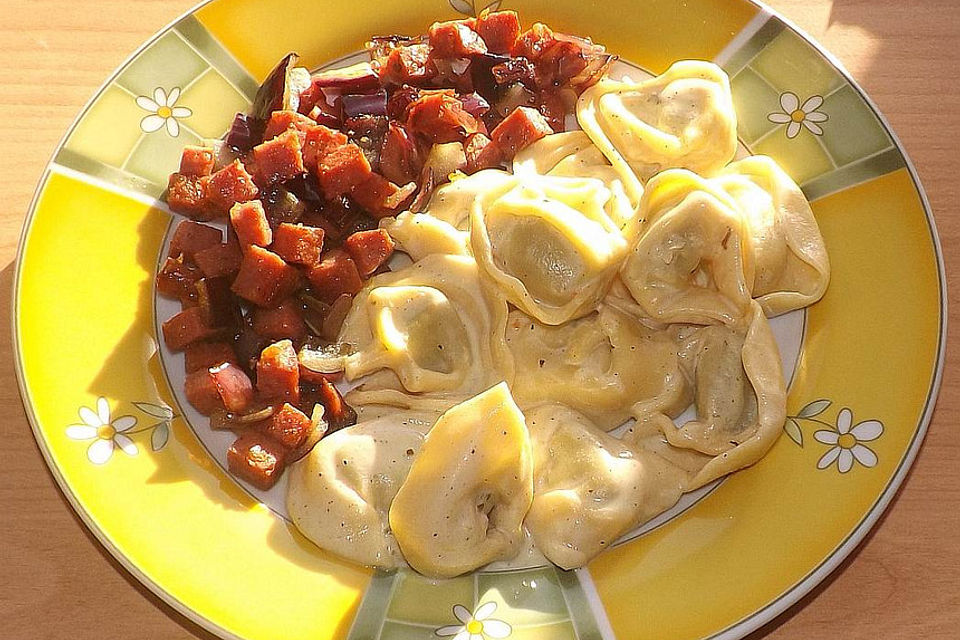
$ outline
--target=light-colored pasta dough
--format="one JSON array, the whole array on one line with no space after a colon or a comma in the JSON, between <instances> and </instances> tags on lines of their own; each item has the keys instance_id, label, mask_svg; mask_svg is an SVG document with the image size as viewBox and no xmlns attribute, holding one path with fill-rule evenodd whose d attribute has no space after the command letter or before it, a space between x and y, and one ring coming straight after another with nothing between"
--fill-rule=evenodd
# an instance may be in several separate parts
<instances>
[{"instance_id":1,"label":"light-colored pasta dough","mask_svg":"<svg viewBox=\"0 0 960 640\"><path fill-rule=\"evenodd\" d=\"M705 464L692 475L684 489L689 491L722 476L757 462L776 441L780 434L786 417L786 393L777 344L761 306L753 301L747 317L736 326L710 326L697 329L687 334L686 359L696 385L695 402L697 418L677 427L664 413L638 407L635 411L636 423L633 439L642 439L654 428L660 431L671 446L698 452Z\"/></svg>"},{"instance_id":2,"label":"light-colored pasta dough","mask_svg":"<svg viewBox=\"0 0 960 640\"><path fill-rule=\"evenodd\" d=\"M811 305L822 297L829 281L830 267L824 242L810 206L799 187L770 157L752 156L730 164L712 181L735 201L742 215L755 269L751 293L760 303L768 317Z\"/></svg>"},{"instance_id":3,"label":"light-colored pasta dough","mask_svg":"<svg viewBox=\"0 0 960 640\"><path fill-rule=\"evenodd\" d=\"M689 404L690 391L678 360L676 344L667 332L650 329L612 306L602 305L599 311L560 326L543 325L517 309L508 316L506 339L514 358L516 372L512 388L515 398L522 407L549 401L565 403L583 413L605 430L611 430L628 419L632 407L637 403L674 416Z\"/></svg>"},{"instance_id":4,"label":"light-colored pasta dough","mask_svg":"<svg viewBox=\"0 0 960 640\"><path fill-rule=\"evenodd\" d=\"M412 260L417 261L429 255L437 254L456 255L470 255L469 233L457 229L449 223L428 214L420 213L403 212L395 218L389 217L381 220L379 227L388 232L396 243L398 249L408 254Z\"/></svg>"},{"instance_id":5,"label":"light-colored pasta dough","mask_svg":"<svg viewBox=\"0 0 960 640\"><path fill-rule=\"evenodd\" d=\"M402 269L373 277L356 297L339 336L339 342L355 346L355 352L344 360L347 380L363 379L360 385L347 394L347 401L353 404L384 404L414 409L443 410L499 381L512 379L512 359L504 341L507 307L503 298L481 281L476 262L469 256L432 254Z\"/></svg>"},{"instance_id":6,"label":"light-colored pasta dough","mask_svg":"<svg viewBox=\"0 0 960 640\"><path fill-rule=\"evenodd\" d=\"M450 409L439 418L427 437L390 509L389 520L392 531L406 559L414 569L428 576L453 577L494 561L515 556L522 543L522 522L531 504L533 489L533 466L529 435L521 412L512 399L507 385L502 383Z\"/></svg>"},{"instance_id":7,"label":"light-colored pasta dough","mask_svg":"<svg viewBox=\"0 0 960 640\"><path fill-rule=\"evenodd\" d=\"M286 502L288 511L298 529L319 547L349 560L368 565L389 568L405 565L403 558L389 527L388 514L393 498L404 480L435 416L414 414L398 414L395 410L392 415L345 428L323 438L310 453L290 468Z\"/></svg>"},{"instance_id":8,"label":"light-colored pasta dough","mask_svg":"<svg viewBox=\"0 0 960 640\"><path fill-rule=\"evenodd\" d=\"M744 244L744 224L733 200L710 182L689 171L676 169L661 172L647 184L641 205L641 214L647 221L639 241L623 263L620 279L649 317L659 322L709 324L717 322L734 324L748 312L753 278L752 255Z\"/></svg>"},{"instance_id":9,"label":"light-colored pasta dough","mask_svg":"<svg viewBox=\"0 0 960 640\"><path fill-rule=\"evenodd\" d=\"M652 453L639 449L600 430L581 414L561 404L544 404L527 411L526 416L534 453L534 499L525 521L539 549L549 560L565 569L580 567L630 529L648 520L676 503L681 494L684 477L683 472Z\"/></svg>"},{"instance_id":10,"label":"light-colored pasta dough","mask_svg":"<svg viewBox=\"0 0 960 640\"><path fill-rule=\"evenodd\" d=\"M727 75L721 68L709 62L687 60L676 62L662 75L637 83L604 78L581 94L577 106L577 118L581 127L619 172L633 171L643 182L659 171L670 168L686 168L706 176L718 171L734 157L737 146L737 122Z\"/></svg>"},{"instance_id":11,"label":"light-colored pasta dough","mask_svg":"<svg viewBox=\"0 0 960 640\"><path fill-rule=\"evenodd\" d=\"M612 220L605 207L612 195L599 179L534 175L526 176L512 189L494 198L477 200L471 215L471 243L474 254L486 277L500 288L509 301L543 323L557 325L590 312L605 293L630 245L619 224Z\"/></svg>"}]
</instances>

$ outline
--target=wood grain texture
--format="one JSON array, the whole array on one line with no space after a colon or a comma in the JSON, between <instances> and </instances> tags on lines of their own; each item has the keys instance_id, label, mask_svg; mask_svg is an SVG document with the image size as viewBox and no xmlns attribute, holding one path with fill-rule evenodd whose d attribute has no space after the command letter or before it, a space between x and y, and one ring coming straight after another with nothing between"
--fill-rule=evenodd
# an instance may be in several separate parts
<instances>
[{"instance_id":1,"label":"wood grain texture","mask_svg":"<svg viewBox=\"0 0 960 640\"><path fill-rule=\"evenodd\" d=\"M0 638L69 638L80 640L108 638L213 638L154 597L114 561L85 529L56 487L35 444L17 392L9 327L11 282L20 229L38 179L62 134L108 74L150 35L193 5L195 0L4 0L0 20L0 199L0 319L0 410L4 416L0 452ZM954 416L960 415L957 331L952 332L941 394L932 426L916 464L885 517L841 569L789 611L752 635L749 640L920 638L935 640L960 637L960 446ZM960 187L957 180L960 121L960 5L953 0L773 0L771 5L821 42L841 60L884 112L915 162L932 204L946 256L949 289L955 301L960 277L955 257L960 249ZM951 323L960 319L954 304Z\"/></svg>"}]
</instances>

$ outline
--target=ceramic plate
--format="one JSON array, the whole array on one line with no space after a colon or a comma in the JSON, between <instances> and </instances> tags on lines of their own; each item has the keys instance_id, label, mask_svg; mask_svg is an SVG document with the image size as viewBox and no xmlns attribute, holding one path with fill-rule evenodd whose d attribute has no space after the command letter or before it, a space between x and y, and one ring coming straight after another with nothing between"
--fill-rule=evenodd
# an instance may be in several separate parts
<instances>
[{"instance_id":1,"label":"ceramic plate","mask_svg":"<svg viewBox=\"0 0 960 640\"><path fill-rule=\"evenodd\" d=\"M543 565L508 571L481 571L454 580L430 581L409 572L382 573L339 561L309 544L285 519L277 495L252 493L224 472L219 446L178 395L177 363L157 342L157 322L164 314L151 286L173 218L157 198L184 145L222 134L235 112L246 108L264 76L284 53L295 49L310 68L356 53L373 33L421 33L432 21L472 14L484 5L470 0L303 2L292 0L218 0L202 5L148 42L106 83L69 131L43 177L23 231L16 276L14 334L21 391L38 443L64 493L92 531L129 571L177 610L224 638L305 640L439 637L536 639L601 638L676 640L742 637L794 603L838 565L882 514L916 455L931 413L940 375L946 314L941 256L932 217L910 162L876 109L834 60L772 12L744 0L604 0L600 1L506 0L526 24L540 19L559 30L591 37L634 66L656 74L681 57L715 60L730 74L743 146L777 159L807 193L825 239L834 273L823 301L776 324L790 381L786 432L763 461L693 498L575 573Z\"/></svg>"}]
</instances>

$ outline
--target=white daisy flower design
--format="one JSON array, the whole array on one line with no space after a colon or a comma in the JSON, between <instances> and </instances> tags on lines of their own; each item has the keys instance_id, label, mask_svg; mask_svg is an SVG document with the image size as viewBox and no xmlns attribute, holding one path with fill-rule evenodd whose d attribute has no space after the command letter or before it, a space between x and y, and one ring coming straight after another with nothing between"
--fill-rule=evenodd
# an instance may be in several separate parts
<instances>
[{"instance_id":1,"label":"white daisy flower design","mask_svg":"<svg viewBox=\"0 0 960 640\"><path fill-rule=\"evenodd\" d=\"M825 469L830 466L836 461L838 469L841 473L846 473L852 469L855 460L865 467L873 467L878 463L878 458L874 451L860 443L876 440L883 432L882 422L875 420L862 421L851 428L853 420L852 412L847 408L843 408L838 414L837 418L836 429L817 430L814 434L814 439L831 447L819 460L817 465L819 469Z\"/></svg>"},{"instance_id":2,"label":"white daisy flower design","mask_svg":"<svg viewBox=\"0 0 960 640\"><path fill-rule=\"evenodd\" d=\"M181 91L179 87L175 87L167 94L164 89L157 87L154 91L153 99L146 96L137 96L136 101L137 105L150 113L141 120L140 127L144 132L149 133L157 131L165 125L167 133L173 137L178 137L180 130L177 118L186 118L192 115L192 110L182 106L175 106Z\"/></svg>"},{"instance_id":3,"label":"white daisy flower design","mask_svg":"<svg viewBox=\"0 0 960 640\"><path fill-rule=\"evenodd\" d=\"M810 97L801 104L797 95L791 92L785 92L780 97L780 104L782 111L768 114L768 120L777 124L786 124L786 136L791 139L796 137L800 132L802 127L806 127L810 132L816 135L823 135L823 129L817 123L828 121L828 115L818 110L824 102L824 97L817 95Z\"/></svg>"},{"instance_id":4,"label":"white daisy flower design","mask_svg":"<svg viewBox=\"0 0 960 640\"><path fill-rule=\"evenodd\" d=\"M133 416L128 415L119 417L111 422L111 414L109 405L105 397L98 397L96 411L84 406L79 408L79 414L82 424L74 424L66 427L66 436L74 440L95 440L87 449L87 456L92 463L100 465L106 463L111 457L117 446L128 455L133 456L138 453L138 447L125 433L137 424L137 419Z\"/></svg>"},{"instance_id":5,"label":"white daisy flower design","mask_svg":"<svg viewBox=\"0 0 960 640\"><path fill-rule=\"evenodd\" d=\"M496 602L488 602L480 605L472 614L466 607L458 604L454 606L453 613L462 624L458 625L451 625L438 628L435 632L438 637L453 636L453 640L485 640L489 638L498 640L509 636L512 631L511 626L502 620L495 619L490 617L495 611L497 607Z\"/></svg>"}]
</instances>

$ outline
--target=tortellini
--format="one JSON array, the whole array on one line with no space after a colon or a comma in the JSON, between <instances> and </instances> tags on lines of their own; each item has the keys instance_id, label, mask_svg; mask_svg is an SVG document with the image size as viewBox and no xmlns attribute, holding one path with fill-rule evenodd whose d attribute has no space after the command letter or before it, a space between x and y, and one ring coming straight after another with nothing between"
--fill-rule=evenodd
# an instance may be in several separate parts
<instances>
[{"instance_id":1,"label":"tortellini","mask_svg":"<svg viewBox=\"0 0 960 640\"><path fill-rule=\"evenodd\" d=\"M475 260L468 256L431 254L403 269L373 277L356 297L339 336L339 343L352 345L357 350L344 360L346 379L353 380L366 376L360 386L346 394L348 402L356 404L377 403L416 409L445 409L501 380L512 379L512 360L503 340L507 309L504 299L481 281Z\"/></svg>"},{"instance_id":2,"label":"tortellini","mask_svg":"<svg viewBox=\"0 0 960 640\"><path fill-rule=\"evenodd\" d=\"M755 463L767 452L779 436L786 418L786 393L777 344L761 307L755 300L751 305L749 315L736 327L717 325L704 327L691 332L687 344L690 372L696 383L695 403L697 418L677 427L664 413L641 408L636 411L637 425L634 433L643 434L650 428L657 427L671 446L681 449L689 449L709 457L702 468L694 473L684 488L689 491L722 476Z\"/></svg>"},{"instance_id":3,"label":"tortellini","mask_svg":"<svg viewBox=\"0 0 960 640\"><path fill-rule=\"evenodd\" d=\"M602 304L598 312L557 327L541 324L520 311L511 311L507 325L507 344L514 357L516 371L512 389L516 400L523 407L546 401L562 402L585 414L605 430L611 430L628 419L633 405L639 403L670 415L676 415L686 407L690 398L689 389L678 360L677 345L666 332L650 329L613 307Z\"/></svg>"},{"instance_id":4,"label":"tortellini","mask_svg":"<svg viewBox=\"0 0 960 640\"><path fill-rule=\"evenodd\" d=\"M814 304L824 293L829 280L830 267L822 236L809 204L796 183L771 159L765 156L752 156L728 165L713 182L726 192L737 204L742 216L755 267L752 294L760 303L768 317Z\"/></svg>"},{"instance_id":5,"label":"tortellini","mask_svg":"<svg viewBox=\"0 0 960 640\"><path fill-rule=\"evenodd\" d=\"M525 521L540 551L551 561L565 569L580 567L630 529L646 521L676 503L681 494L684 473L654 454L639 449L598 429L583 415L561 404L544 404L527 411L526 417L534 454L534 499Z\"/></svg>"},{"instance_id":6,"label":"tortellini","mask_svg":"<svg viewBox=\"0 0 960 640\"><path fill-rule=\"evenodd\" d=\"M686 168L704 175L715 173L734 158L737 147L737 122L727 74L715 64L701 61L679 61L661 75L639 83L604 78L580 96L577 107L577 118L581 127L619 172L633 171L643 181L660 171L670 168Z\"/></svg>"},{"instance_id":7,"label":"tortellini","mask_svg":"<svg viewBox=\"0 0 960 640\"><path fill-rule=\"evenodd\" d=\"M395 411L392 416L358 424L335 432L322 439L309 454L290 468L287 501L288 511L294 523L304 535L320 547L346 559L364 564L390 568L404 565L403 557L389 528L388 513L393 499L406 477L427 432L435 417L412 414L397 415Z\"/></svg>"},{"instance_id":8,"label":"tortellini","mask_svg":"<svg viewBox=\"0 0 960 640\"><path fill-rule=\"evenodd\" d=\"M583 131L576 130L546 136L518 152L513 161L514 174L520 176L533 174L600 179L612 194L605 207L611 219L620 226L624 236L631 240L637 233L640 220L636 214L643 188L636 176L631 172L622 173L617 171Z\"/></svg>"},{"instance_id":9,"label":"tortellini","mask_svg":"<svg viewBox=\"0 0 960 640\"><path fill-rule=\"evenodd\" d=\"M501 289L509 301L543 323L557 325L590 312L603 296L628 249L629 243L618 224L611 219L605 207L612 194L599 179L529 175L508 191L494 198L475 201L471 217L471 245L478 262L487 277Z\"/></svg>"},{"instance_id":10,"label":"tortellini","mask_svg":"<svg viewBox=\"0 0 960 640\"><path fill-rule=\"evenodd\" d=\"M733 200L725 193L706 180L689 171L676 169L661 172L647 184L640 208L647 225L639 241L621 267L621 278L633 297L650 317L658 322L708 324L718 322L732 325L748 313L753 279L753 260L748 247L744 246L744 224Z\"/></svg>"},{"instance_id":11,"label":"tortellini","mask_svg":"<svg viewBox=\"0 0 960 640\"><path fill-rule=\"evenodd\" d=\"M469 229L469 219L475 202L493 199L512 188L517 182L517 178L511 174L501 170L487 169L468 176L455 175L452 181L437 188L423 213L438 219L458 229Z\"/></svg>"},{"instance_id":12,"label":"tortellini","mask_svg":"<svg viewBox=\"0 0 960 640\"><path fill-rule=\"evenodd\" d=\"M515 404L505 383L500 384L450 409L439 418L428 435L390 509L389 524L405 558L414 569L428 576L453 577L497 560L515 556L523 541L522 522L531 504L533 491L533 465L530 441L523 415Z\"/></svg>"},{"instance_id":13,"label":"tortellini","mask_svg":"<svg viewBox=\"0 0 960 640\"><path fill-rule=\"evenodd\" d=\"M398 248L409 255L412 260L417 261L429 255L437 254L454 255L470 255L469 233L457 229L449 223L428 214L404 212L394 218L384 218L380 223L380 227L388 232L396 243Z\"/></svg>"}]
</instances>

